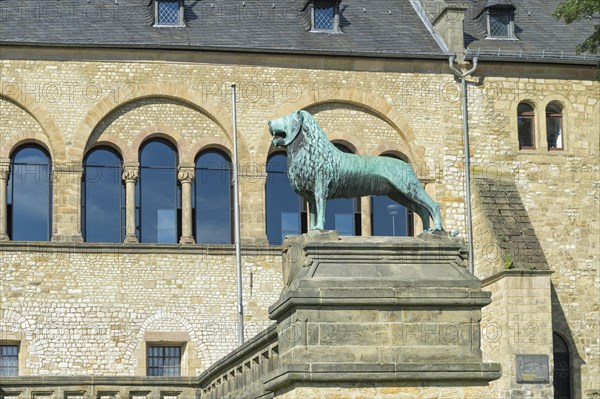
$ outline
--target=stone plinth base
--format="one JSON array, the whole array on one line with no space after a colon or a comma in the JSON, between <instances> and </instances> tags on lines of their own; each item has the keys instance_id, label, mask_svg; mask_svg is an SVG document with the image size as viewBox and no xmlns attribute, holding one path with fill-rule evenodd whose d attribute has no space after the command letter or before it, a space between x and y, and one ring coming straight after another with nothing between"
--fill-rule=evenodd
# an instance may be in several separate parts
<instances>
[{"instance_id":1,"label":"stone plinth base","mask_svg":"<svg viewBox=\"0 0 600 399\"><path fill-rule=\"evenodd\" d=\"M483 363L480 342L481 308L490 303L490 294L481 290L480 281L465 269L465 253L463 241L443 234L425 234L418 237L345 237L341 240L332 232L287 238L284 247L283 275L286 286L279 300L269 308L270 318L277 321L280 367L263 380L269 390L276 391L289 384L297 385L332 382L427 382L431 384L458 384L462 386L478 386L500 377L500 365L493 363Z\"/></svg>"}]
</instances>

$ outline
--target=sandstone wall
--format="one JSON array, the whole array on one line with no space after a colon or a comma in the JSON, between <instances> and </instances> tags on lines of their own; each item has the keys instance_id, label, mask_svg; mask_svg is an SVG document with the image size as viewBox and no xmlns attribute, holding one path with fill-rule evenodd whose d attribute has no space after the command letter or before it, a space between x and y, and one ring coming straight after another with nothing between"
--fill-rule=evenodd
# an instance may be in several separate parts
<instances>
[{"instance_id":1,"label":"sandstone wall","mask_svg":"<svg viewBox=\"0 0 600 399\"><path fill-rule=\"evenodd\" d=\"M125 161L135 162L140 142L158 132L177 143L182 164L189 163L202 148L216 147L231 150L230 83L238 83L238 128L243 178L241 182L242 232L245 243L265 246L264 168L271 144L265 121L307 107L333 138L353 145L360 154L401 153L413 163L421 179L434 183L428 189L441 205L446 228L465 231L464 181L459 86L447 69L447 61L412 61L335 59L323 57L249 56L179 52L158 57L156 53L140 51L135 57L122 51L15 49L3 54L1 90L0 163L9 162L9 153L21 143L36 141L50 150L54 164L74 173L74 179L63 179L54 192L54 234L57 239L80 236L78 172L87 149L104 142L119 149ZM600 374L598 275L600 222L598 213L600 85L592 80L593 69L564 66L505 66L481 63L476 75L481 77L469 87L472 166L492 178L497 173L512 175L552 272L553 328L568 337L579 365L575 383L578 394L591 395L600 389L593 376ZM27 370L32 373L137 373L133 353L143 328L162 330L177 328L193 333L200 360L192 369L200 370L235 346L234 329L213 338L204 325L235 322L234 256L198 256L194 250L179 253L125 250L115 253L90 253L82 243L69 253L51 246L34 251L1 244L3 334L21 333L31 349ZM256 263L245 260L244 277L249 326L256 322L256 331L267 325L266 308L279 296L279 257L268 261L261 257ZM523 99L535 104L538 149L518 151L515 108ZM544 107L553 100L564 106L565 151L548 151L545 147ZM485 255L489 236L474 236L479 253ZM104 332L99 342L93 329L74 328L84 322L96 325ZM59 338L44 338L45 331L65 327L73 336L51 333ZM250 278L250 272L259 264L262 269ZM152 316L167 323L153 325Z\"/></svg>"}]
</instances>

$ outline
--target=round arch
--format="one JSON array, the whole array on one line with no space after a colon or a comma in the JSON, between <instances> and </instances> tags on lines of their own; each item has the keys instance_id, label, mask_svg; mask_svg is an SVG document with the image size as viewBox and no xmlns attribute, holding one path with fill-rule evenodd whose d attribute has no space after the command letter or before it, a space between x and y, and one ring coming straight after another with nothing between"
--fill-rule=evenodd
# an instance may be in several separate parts
<instances>
[{"instance_id":1,"label":"round arch","mask_svg":"<svg viewBox=\"0 0 600 399\"><path fill-rule=\"evenodd\" d=\"M220 128L225 136L229 139L232 131L231 119L226 113L225 108L204 97L202 93L192 90L185 86L168 83L156 83L152 84L137 85L133 90L129 87L125 87L117 92L106 96L90 109L77 128L74 133L73 143L69 155L71 159L81 160L88 144L88 140L96 126L108 115L126 104L143 99L156 97L180 101L189 105L209 118ZM127 99L119 102L115 99Z\"/></svg>"},{"instance_id":2,"label":"round arch","mask_svg":"<svg viewBox=\"0 0 600 399\"><path fill-rule=\"evenodd\" d=\"M327 98L317 98L311 94L305 94L295 102L291 103L286 103L274 111L273 117L278 118L288 114L296 110L301 109L305 110L318 105L325 104L332 104L336 103L353 105L366 110L380 118L394 128L398 133L402 141L406 143L407 155L412 159L422 158L425 152L423 148L416 145L414 131L404 116L390 105L388 102L372 94L363 92L353 89L342 89L337 92L335 97ZM271 138L266 122L263 132L260 136L258 148L255 157L256 160L264 161L269 153L271 145L265 143L271 143Z\"/></svg>"},{"instance_id":3,"label":"round arch","mask_svg":"<svg viewBox=\"0 0 600 399\"><path fill-rule=\"evenodd\" d=\"M157 125L151 126L142 129L134 139L131 146L126 151L124 162L129 163L139 163L139 152L144 143L153 139L162 139L170 143L174 147L177 152L178 164L181 165L183 160L182 153L187 146L186 142L182 135L170 127L165 125Z\"/></svg>"},{"instance_id":4,"label":"round arch","mask_svg":"<svg viewBox=\"0 0 600 399\"><path fill-rule=\"evenodd\" d=\"M60 163L66 161L66 146L60 130L51 115L44 106L37 102L34 97L24 92L16 85L1 85L0 99L3 99L12 102L29 114L38 123L45 135L45 139L39 138L39 134L29 133L20 133L21 138L17 141L22 141L26 139L36 140L43 143L47 146L49 152L55 162ZM0 158L8 158L8 151L14 149L15 137L8 142L14 143L11 146L5 145L0 148Z\"/></svg>"}]
</instances>

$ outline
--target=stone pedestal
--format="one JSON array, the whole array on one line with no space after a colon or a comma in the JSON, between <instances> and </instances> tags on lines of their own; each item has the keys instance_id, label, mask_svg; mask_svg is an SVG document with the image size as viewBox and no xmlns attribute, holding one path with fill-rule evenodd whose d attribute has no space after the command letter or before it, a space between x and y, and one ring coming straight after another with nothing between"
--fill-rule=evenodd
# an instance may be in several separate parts
<instances>
[{"instance_id":1,"label":"stone pedestal","mask_svg":"<svg viewBox=\"0 0 600 399\"><path fill-rule=\"evenodd\" d=\"M500 365L493 363L483 363L480 342L481 308L490 303L490 293L481 290L480 281L465 269L466 254L462 240L448 237L446 233L438 234L425 233L418 237L350 237L338 238L334 231L286 238L284 245L283 271L285 287L279 300L269 308L270 318L277 321L280 367L263 380L268 390L280 393L305 386L313 388L333 382L358 384L382 383L407 386L458 386L462 388L486 386L488 382L500 377Z\"/></svg>"}]
</instances>

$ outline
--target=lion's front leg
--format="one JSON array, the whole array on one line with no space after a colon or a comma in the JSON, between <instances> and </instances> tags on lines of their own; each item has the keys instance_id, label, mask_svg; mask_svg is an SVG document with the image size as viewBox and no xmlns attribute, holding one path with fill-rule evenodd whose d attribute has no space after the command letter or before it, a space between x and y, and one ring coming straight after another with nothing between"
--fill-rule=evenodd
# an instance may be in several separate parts
<instances>
[{"instance_id":1,"label":"lion's front leg","mask_svg":"<svg viewBox=\"0 0 600 399\"><path fill-rule=\"evenodd\" d=\"M310 199L312 200L308 200L309 209L310 217L310 229L308 230L317 230L317 210L316 203L314 199Z\"/></svg>"},{"instance_id":2,"label":"lion's front leg","mask_svg":"<svg viewBox=\"0 0 600 399\"><path fill-rule=\"evenodd\" d=\"M325 215L327 199L327 183L324 179L319 176L317 176L315 191L315 195L317 220L315 228L317 230L324 230L325 220Z\"/></svg>"}]
</instances>

